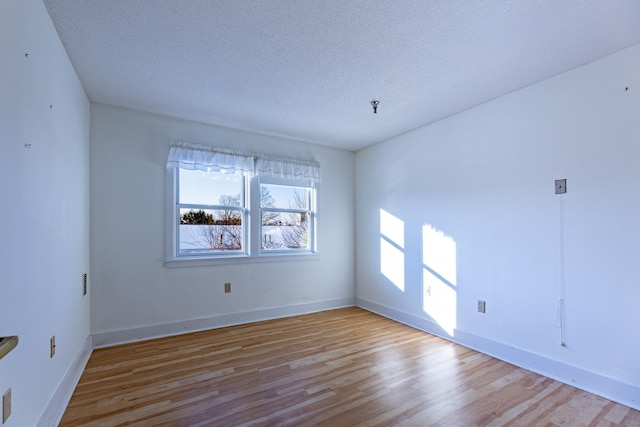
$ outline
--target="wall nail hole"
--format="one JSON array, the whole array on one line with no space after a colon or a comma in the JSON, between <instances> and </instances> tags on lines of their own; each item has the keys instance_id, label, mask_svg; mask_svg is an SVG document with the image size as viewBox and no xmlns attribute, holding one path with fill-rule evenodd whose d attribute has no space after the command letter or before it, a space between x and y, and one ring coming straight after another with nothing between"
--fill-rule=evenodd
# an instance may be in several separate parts
<instances>
[{"instance_id":1,"label":"wall nail hole","mask_svg":"<svg viewBox=\"0 0 640 427\"><path fill-rule=\"evenodd\" d=\"M629 87L625 87L625 91L628 91L629 89Z\"/></svg>"},{"instance_id":2,"label":"wall nail hole","mask_svg":"<svg viewBox=\"0 0 640 427\"><path fill-rule=\"evenodd\" d=\"M25 53L25 57L28 57L29 55L29 53Z\"/></svg>"}]
</instances>

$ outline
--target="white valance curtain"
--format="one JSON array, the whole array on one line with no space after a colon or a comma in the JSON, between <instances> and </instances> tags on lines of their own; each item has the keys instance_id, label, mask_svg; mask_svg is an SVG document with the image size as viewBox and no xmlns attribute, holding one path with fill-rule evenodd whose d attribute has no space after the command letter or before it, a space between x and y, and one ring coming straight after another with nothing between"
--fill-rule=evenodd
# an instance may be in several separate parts
<instances>
[{"instance_id":1,"label":"white valance curtain","mask_svg":"<svg viewBox=\"0 0 640 427\"><path fill-rule=\"evenodd\" d=\"M167 167L177 167L185 169L194 170L213 171L234 174L240 174L249 175L254 173L254 156L250 154L231 151L213 147L174 142L171 146L167 163Z\"/></svg>"},{"instance_id":2,"label":"white valance curtain","mask_svg":"<svg viewBox=\"0 0 640 427\"><path fill-rule=\"evenodd\" d=\"M174 142L171 146L167 163L167 167L177 167L185 169L211 171L234 174L254 175L268 177L275 177L283 179L304 180L314 183L320 182L320 165L316 162L291 159L266 157L258 154L247 153L228 150L223 148L190 144L181 142Z\"/></svg>"},{"instance_id":3,"label":"white valance curtain","mask_svg":"<svg viewBox=\"0 0 640 427\"><path fill-rule=\"evenodd\" d=\"M320 168L318 163L285 159L280 159L261 157L256 158L256 175L261 176L277 177L282 179L305 180L312 182L320 182Z\"/></svg>"}]
</instances>

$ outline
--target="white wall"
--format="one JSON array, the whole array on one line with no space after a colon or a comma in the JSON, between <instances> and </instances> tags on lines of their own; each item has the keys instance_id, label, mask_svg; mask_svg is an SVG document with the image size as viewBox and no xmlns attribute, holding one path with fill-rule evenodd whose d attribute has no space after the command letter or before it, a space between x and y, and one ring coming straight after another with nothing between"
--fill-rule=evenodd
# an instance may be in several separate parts
<instances>
[{"instance_id":1,"label":"white wall","mask_svg":"<svg viewBox=\"0 0 640 427\"><path fill-rule=\"evenodd\" d=\"M19 345L0 362L0 394L12 388L12 414L4 426L32 426L48 416L56 417L55 408L46 409L50 402L59 402L54 395L86 344L89 333L89 298L82 296L82 274L89 271L89 104L43 4L38 0L2 0L0 4L0 145L0 185L2 197L0 213L0 336L19 335ZM49 356L49 338L56 335L57 351L53 360Z\"/></svg>"},{"instance_id":2,"label":"white wall","mask_svg":"<svg viewBox=\"0 0 640 427\"><path fill-rule=\"evenodd\" d=\"M356 271L358 304L560 379L633 406L640 407L640 331L638 267L640 263L640 166L640 45L449 118L356 153ZM404 223L404 247L395 249L404 259L404 292L381 273L380 238L380 208ZM453 277L437 259L423 259L423 229L428 225L442 234L424 244L455 241L453 260L456 274L450 286L435 278L432 283L432 297L423 295L423 260L445 275ZM558 301L564 297L566 347L560 346L561 330L556 326ZM567 178L568 194L554 195L554 179ZM452 296L454 313L448 321L446 295ZM477 300L486 300L486 314L477 313ZM449 252L446 245L435 252L446 257ZM451 321L455 326L452 337L446 332Z\"/></svg>"},{"instance_id":3,"label":"white wall","mask_svg":"<svg viewBox=\"0 0 640 427\"><path fill-rule=\"evenodd\" d=\"M96 345L107 345L114 342L236 323L355 303L354 272L354 153L117 108L91 104L91 201L92 331ZM170 268L164 267L165 181L167 155L171 140L228 147L234 149L302 159L314 159L321 163L322 181L318 188L321 254L318 260L240 264L202 267ZM232 293L224 294L224 282L232 282Z\"/></svg>"}]
</instances>

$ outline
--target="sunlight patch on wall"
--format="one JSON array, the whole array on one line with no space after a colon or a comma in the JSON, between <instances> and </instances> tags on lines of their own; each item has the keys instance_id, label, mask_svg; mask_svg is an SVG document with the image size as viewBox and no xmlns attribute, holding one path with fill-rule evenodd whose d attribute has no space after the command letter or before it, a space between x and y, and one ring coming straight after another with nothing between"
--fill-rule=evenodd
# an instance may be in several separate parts
<instances>
[{"instance_id":1,"label":"sunlight patch on wall","mask_svg":"<svg viewBox=\"0 0 640 427\"><path fill-rule=\"evenodd\" d=\"M429 225L423 225L423 264L428 267L454 286L456 286L456 243L454 239L435 229Z\"/></svg>"},{"instance_id":2,"label":"sunlight patch on wall","mask_svg":"<svg viewBox=\"0 0 640 427\"><path fill-rule=\"evenodd\" d=\"M390 243L384 238L384 237L380 237L381 273L387 278L400 290L404 291L404 253Z\"/></svg>"},{"instance_id":3,"label":"sunlight patch on wall","mask_svg":"<svg viewBox=\"0 0 640 427\"><path fill-rule=\"evenodd\" d=\"M432 273L425 267L423 270L423 287L424 291L423 298L423 309L428 314L438 323L447 334L453 336L453 332L456 326L456 291L437 276Z\"/></svg>"},{"instance_id":4,"label":"sunlight patch on wall","mask_svg":"<svg viewBox=\"0 0 640 427\"><path fill-rule=\"evenodd\" d=\"M457 278L456 267L456 244L454 239L429 225L423 225L423 310L436 321L445 332L452 336L456 326L457 314L457 299L456 282Z\"/></svg>"},{"instance_id":5,"label":"sunlight patch on wall","mask_svg":"<svg viewBox=\"0 0 640 427\"><path fill-rule=\"evenodd\" d=\"M404 249L404 221L401 220L383 209L380 209L380 233L400 248Z\"/></svg>"},{"instance_id":6,"label":"sunlight patch on wall","mask_svg":"<svg viewBox=\"0 0 640 427\"><path fill-rule=\"evenodd\" d=\"M380 271L388 279L399 289L404 292L405 285L404 280L404 222L386 211L380 208Z\"/></svg>"}]
</instances>

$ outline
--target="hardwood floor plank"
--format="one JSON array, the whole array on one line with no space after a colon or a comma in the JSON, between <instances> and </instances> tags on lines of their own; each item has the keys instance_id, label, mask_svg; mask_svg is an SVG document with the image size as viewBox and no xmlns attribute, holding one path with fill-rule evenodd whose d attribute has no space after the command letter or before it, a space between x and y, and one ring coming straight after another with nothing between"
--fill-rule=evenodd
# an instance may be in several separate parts
<instances>
[{"instance_id":1,"label":"hardwood floor plank","mask_svg":"<svg viewBox=\"0 0 640 427\"><path fill-rule=\"evenodd\" d=\"M508 364L358 308L342 309L213 330L95 350L90 359L63 417L61 426L255 426L428 426L432 425L473 426L640 426L640 412Z\"/></svg>"}]
</instances>

